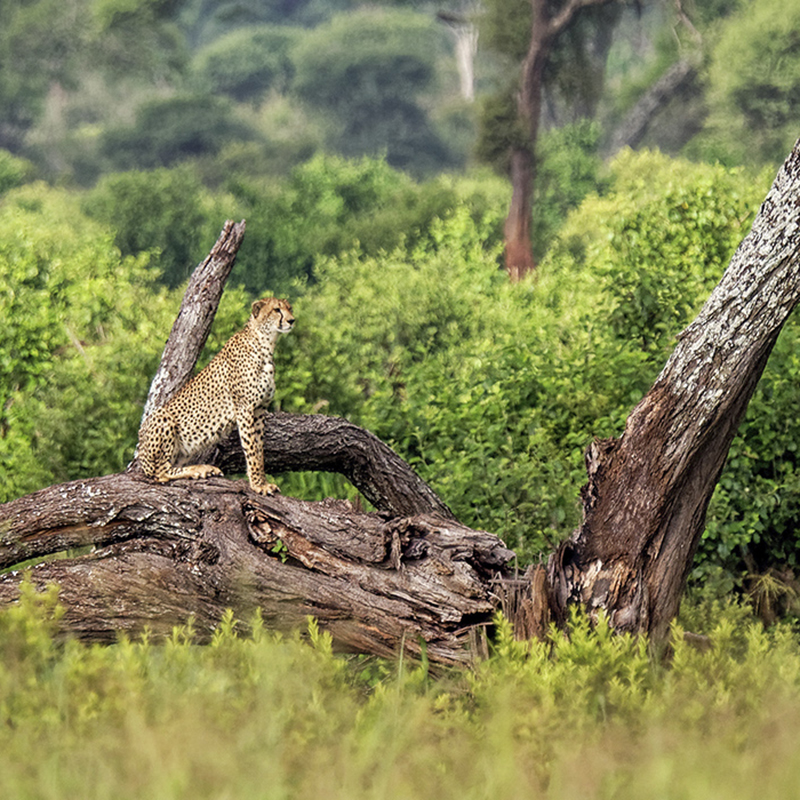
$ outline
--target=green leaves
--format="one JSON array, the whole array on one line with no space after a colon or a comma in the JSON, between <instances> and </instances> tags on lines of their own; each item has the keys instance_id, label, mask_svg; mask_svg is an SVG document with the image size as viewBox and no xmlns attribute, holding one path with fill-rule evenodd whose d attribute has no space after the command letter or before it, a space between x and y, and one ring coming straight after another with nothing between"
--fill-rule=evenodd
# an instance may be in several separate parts
<instances>
[{"instance_id":1,"label":"green leaves","mask_svg":"<svg viewBox=\"0 0 800 800\"><path fill-rule=\"evenodd\" d=\"M778 0L760 0L743 4L720 25L708 72L708 96L710 112L705 128L695 149L728 163L763 164L780 164L797 138L800 92L800 55L797 32L800 21L800 9L794 4L787 5Z\"/></svg>"},{"instance_id":2,"label":"green leaves","mask_svg":"<svg viewBox=\"0 0 800 800\"><path fill-rule=\"evenodd\" d=\"M437 134L421 102L421 96L431 85L435 72L435 59L442 46L443 35L431 18L409 10L364 7L348 13L338 14L300 39L293 53L296 70L293 86L301 99L331 113L328 140L341 153L347 156L383 154L392 166L420 171L439 171L453 160L446 145Z\"/></svg>"},{"instance_id":3,"label":"green leaves","mask_svg":"<svg viewBox=\"0 0 800 800\"><path fill-rule=\"evenodd\" d=\"M154 274L147 269L147 257L121 259L108 232L79 213L72 196L36 184L8 193L0 210L0 311L0 487L0 502L59 479L100 474L122 468L132 452L141 411L137 404L143 399L174 311L165 294L154 286Z\"/></svg>"}]
</instances>

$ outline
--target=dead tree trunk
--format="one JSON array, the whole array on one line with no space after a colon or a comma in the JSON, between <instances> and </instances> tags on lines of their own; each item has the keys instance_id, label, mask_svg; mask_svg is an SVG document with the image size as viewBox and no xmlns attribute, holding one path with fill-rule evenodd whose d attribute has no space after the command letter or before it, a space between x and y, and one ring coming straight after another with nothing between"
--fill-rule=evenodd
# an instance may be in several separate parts
<instances>
[{"instance_id":1,"label":"dead tree trunk","mask_svg":"<svg viewBox=\"0 0 800 800\"><path fill-rule=\"evenodd\" d=\"M583 490L584 522L550 559L551 603L557 619L563 620L568 604L578 601L592 611L607 610L616 629L664 635L679 606L680 598L704 524L707 506L727 455L728 449L783 324L800 299L800 141L783 166L748 235L740 245L722 279L693 323L680 335L677 346L653 387L628 417L624 434L617 440L595 441L585 455L589 481Z\"/></svg>"},{"instance_id":2,"label":"dead tree trunk","mask_svg":"<svg viewBox=\"0 0 800 800\"><path fill-rule=\"evenodd\" d=\"M636 148L645 136L654 118L681 92L692 86L697 77L697 67L690 59L684 58L672 65L648 90L636 103L616 129L606 149L606 154L610 156L625 147Z\"/></svg>"},{"instance_id":3,"label":"dead tree trunk","mask_svg":"<svg viewBox=\"0 0 800 800\"><path fill-rule=\"evenodd\" d=\"M200 638L207 637L226 608L245 616L258 607L270 627L285 629L302 625L307 614L318 618L340 648L383 654L427 652L431 661L445 665L468 661L499 606L514 614L521 633L539 633L549 615L563 625L570 603L608 613L616 629L663 636L675 612L704 522L706 508L734 434L781 327L800 298L800 142L781 170L754 224L698 318L687 329L653 388L633 411L621 439L594 442L587 453L588 485L583 489L584 522L543 566L532 570L525 580L508 580L511 553L496 536L462 526L432 490L386 445L348 421L318 416L274 414L265 445L266 468L273 473L296 468L337 471L347 475L379 511L365 515L341 500L312 503L286 497L267 498L252 493L245 482L219 478L159 485L147 481L133 466L128 473L57 485L0 506L0 568L91 545L93 553L36 564L30 572L37 583L59 582L67 629L90 641L113 641L119 631L165 633L192 615ZM228 470L242 469L238 447L228 440L212 454L213 461ZM0 605L18 598L21 571L0 574ZM229 269L236 248L220 247L213 271ZM168 362L182 351L169 345L163 358ZM168 375L182 371L167 362Z\"/></svg>"}]
</instances>

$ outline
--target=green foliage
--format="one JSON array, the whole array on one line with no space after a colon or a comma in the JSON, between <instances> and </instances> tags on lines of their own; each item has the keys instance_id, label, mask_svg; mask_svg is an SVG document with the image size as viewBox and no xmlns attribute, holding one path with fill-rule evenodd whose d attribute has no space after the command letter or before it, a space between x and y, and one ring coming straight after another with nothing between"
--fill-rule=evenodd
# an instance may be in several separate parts
<instances>
[{"instance_id":1,"label":"green foliage","mask_svg":"<svg viewBox=\"0 0 800 800\"><path fill-rule=\"evenodd\" d=\"M601 131L597 124L585 120L553 130L542 134L537 151L537 179L534 187L532 236L535 256L539 259L543 257L564 221L569 211L579 206L584 197L592 191L602 193L605 182L600 178L601 162L598 152Z\"/></svg>"},{"instance_id":2,"label":"green foliage","mask_svg":"<svg viewBox=\"0 0 800 800\"><path fill-rule=\"evenodd\" d=\"M31 180L35 171L33 165L29 162L23 159L19 158L4 150L0 150L0 196L10 189L18 187Z\"/></svg>"},{"instance_id":3,"label":"green foliage","mask_svg":"<svg viewBox=\"0 0 800 800\"><path fill-rule=\"evenodd\" d=\"M510 61L520 63L527 54L530 44L531 10L530 3L525 0L489 0L485 6L485 13L480 16L480 34L487 48L503 55Z\"/></svg>"},{"instance_id":4,"label":"green foliage","mask_svg":"<svg viewBox=\"0 0 800 800\"><path fill-rule=\"evenodd\" d=\"M349 6L349 0L325 0L321 3L316 0L184 0L181 16L181 24L187 31L188 37L193 46L204 46L235 31L264 25L293 24L311 26L335 12Z\"/></svg>"},{"instance_id":5,"label":"green foliage","mask_svg":"<svg viewBox=\"0 0 800 800\"><path fill-rule=\"evenodd\" d=\"M0 146L16 150L22 146L26 132L42 111L47 93L53 81L58 81L63 85L73 85L78 60L86 39L81 10L59 0L5 0L0 6L0 103L4 109L0 137ZM42 53L47 53L47 58L42 58Z\"/></svg>"},{"instance_id":6,"label":"green foliage","mask_svg":"<svg viewBox=\"0 0 800 800\"><path fill-rule=\"evenodd\" d=\"M585 619L574 615L568 633L553 631L545 642L516 642L503 618L498 618L491 657L471 671L453 670L433 679L426 665L334 657L329 635L310 619L306 636L268 633L258 613L244 625L226 612L205 647L196 646L192 620L157 645L149 635L107 648L53 638L62 611L53 588L40 594L25 580L19 604L0 611L0 791L7 797L211 797L466 798L539 796L551 798L675 796L706 799L710 786L732 799L782 795L800 776L795 744L800 731L800 655L796 635L781 627L766 633L739 608L717 609L707 621L708 647L702 652L686 644L681 626L674 626L672 656L666 664L650 656L646 640L614 635L603 618L592 630Z\"/></svg>"},{"instance_id":7,"label":"green foliage","mask_svg":"<svg viewBox=\"0 0 800 800\"><path fill-rule=\"evenodd\" d=\"M136 76L156 81L162 81L176 78L184 71L187 55L180 31L173 20L184 0L90 0L89 5L95 29L91 54L102 65L109 77L117 80Z\"/></svg>"},{"instance_id":8,"label":"green foliage","mask_svg":"<svg viewBox=\"0 0 800 800\"><path fill-rule=\"evenodd\" d=\"M779 338L732 446L709 511L707 528L700 546L696 579L707 579L713 565L721 566L738 581L745 572L758 575L774 565L782 565L796 572L798 565L797 521L800 516L800 475L798 457L798 407L797 382L800 378L800 362L797 355L800 344L800 330L796 319L791 319Z\"/></svg>"},{"instance_id":9,"label":"green foliage","mask_svg":"<svg viewBox=\"0 0 800 800\"><path fill-rule=\"evenodd\" d=\"M329 132L330 143L344 156L383 155L392 166L419 172L439 170L451 163L448 150L435 131L420 102L421 94L430 88L433 79L435 60L442 36L430 18L409 10L364 8L350 13L337 15L299 40L293 54L296 70L293 88L303 100L329 112L334 123Z\"/></svg>"},{"instance_id":10,"label":"green foliage","mask_svg":"<svg viewBox=\"0 0 800 800\"><path fill-rule=\"evenodd\" d=\"M709 72L708 98L710 113L705 132L693 148L708 157L736 164L776 165L782 162L796 139L800 117L797 110L800 97L800 55L796 33L800 24L800 9L795 5L786 6L778 0L758 0L744 5L724 22L713 50Z\"/></svg>"},{"instance_id":11,"label":"green foliage","mask_svg":"<svg viewBox=\"0 0 800 800\"><path fill-rule=\"evenodd\" d=\"M479 100L479 132L475 150L477 158L483 163L490 165L500 174L506 174L510 166L510 154L512 148L523 148L530 149L530 132L524 122L518 115L516 105L516 82L507 85L504 90L486 95Z\"/></svg>"},{"instance_id":12,"label":"green foliage","mask_svg":"<svg viewBox=\"0 0 800 800\"><path fill-rule=\"evenodd\" d=\"M148 101L139 108L134 125L108 129L104 132L100 145L102 153L116 169L149 169L168 166L193 158L217 154L226 143L236 139L246 141L256 139L255 132L244 123L238 120L231 105L221 98L205 95L189 95Z\"/></svg>"},{"instance_id":13,"label":"green foliage","mask_svg":"<svg viewBox=\"0 0 800 800\"><path fill-rule=\"evenodd\" d=\"M34 184L8 193L0 209L0 364L0 498L1 502L60 479L120 470L131 453L141 412L138 404L145 394L175 308L156 288L145 257L121 259L109 233L77 211L74 197Z\"/></svg>"},{"instance_id":14,"label":"green foliage","mask_svg":"<svg viewBox=\"0 0 800 800\"><path fill-rule=\"evenodd\" d=\"M115 243L123 256L153 253L153 266L161 271L162 280L172 288L184 282L215 241L221 215L211 215L210 201L202 185L192 171L181 167L172 169L158 169L151 172L136 171L105 175L82 203L85 212L115 232Z\"/></svg>"},{"instance_id":15,"label":"green foliage","mask_svg":"<svg viewBox=\"0 0 800 800\"><path fill-rule=\"evenodd\" d=\"M193 61L193 71L200 84L215 93L224 93L240 101L257 101L271 88L283 89L287 86L294 72L288 52L300 34L292 28L264 25L237 30L219 38L196 54Z\"/></svg>"},{"instance_id":16,"label":"green foliage","mask_svg":"<svg viewBox=\"0 0 800 800\"><path fill-rule=\"evenodd\" d=\"M318 259L357 249L363 255L374 256L402 245L409 249L428 237L433 220L447 214L461 202L466 203L476 218L489 214L495 218L494 236L499 237L499 218L505 193L499 182L487 177L478 180L442 178L419 184L381 159L366 158L349 160L334 156L318 155L291 171L288 181L268 191L258 183L239 181L230 187L243 205L248 224L248 233L234 268L233 278L253 293L296 294L299 290L296 279L316 281L314 265Z\"/></svg>"}]
</instances>

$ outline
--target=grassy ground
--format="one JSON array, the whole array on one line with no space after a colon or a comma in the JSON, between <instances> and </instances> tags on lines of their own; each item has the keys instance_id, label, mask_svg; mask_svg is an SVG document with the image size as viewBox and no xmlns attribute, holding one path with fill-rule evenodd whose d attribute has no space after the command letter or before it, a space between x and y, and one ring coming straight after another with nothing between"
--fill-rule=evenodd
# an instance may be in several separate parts
<instances>
[{"instance_id":1,"label":"grassy ground","mask_svg":"<svg viewBox=\"0 0 800 800\"><path fill-rule=\"evenodd\" d=\"M303 636L279 638L257 627L251 636L238 636L232 619L223 623L212 646L194 646L190 628L177 631L167 644L125 641L107 648L55 642L49 632L59 612L55 593L38 597L29 589L21 605L0 613L0 796L8 798L342 798L441 799L498 798L783 798L796 796L800 773L800 648L796 634L787 628L765 631L739 607L717 608L710 616L711 649L702 653L677 641L670 665L651 659L645 642L612 635L603 624L593 631L576 619L570 638L556 634L548 644L517 644L501 622L494 654L475 669L433 677L421 666L333 656L328 639L311 625Z\"/></svg>"}]
</instances>

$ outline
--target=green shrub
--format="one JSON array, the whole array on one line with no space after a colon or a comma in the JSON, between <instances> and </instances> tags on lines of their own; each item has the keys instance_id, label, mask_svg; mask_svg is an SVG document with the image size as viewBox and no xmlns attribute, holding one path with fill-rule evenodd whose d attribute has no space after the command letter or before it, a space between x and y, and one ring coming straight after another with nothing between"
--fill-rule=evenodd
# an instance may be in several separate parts
<instances>
[{"instance_id":1,"label":"green shrub","mask_svg":"<svg viewBox=\"0 0 800 800\"><path fill-rule=\"evenodd\" d=\"M439 217L445 216L461 203L467 203L473 218L492 218L492 240L499 241L505 191L498 181L490 177L454 179L440 178L419 184L381 159L348 159L320 154L293 169L287 181L273 189L254 182L238 180L230 187L241 203L248 221L248 232L234 268L233 279L256 295L268 291L280 294L298 293L298 280L316 281L315 262L327 256L335 256L356 249L363 255L377 257L402 245L411 251L418 242L429 238L431 225Z\"/></svg>"},{"instance_id":2,"label":"green shrub","mask_svg":"<svg viewBox=\"0 0 800 800\"><path fill-rule=\"evenodd\" d=\"M187 160L219 153L225 145L233 141L251 141L257 138L255 132L246 124L237 119L233 106L220 97L190 94L149 101L138 108L134 125L107 129L101 137L100 150L116 170L166 168Z\"/></svg>"},{"instance_id":3,"label":"green shrub","mask_svg":"<svg viewBox=\"0 0 800 800\"><path fill-rule=\"evenodd\" d=\"M19 158L4 150L0 149L0 196L11 189L22 185L30 181L34 174L34 168L31 163L23 159Z\"/></svg>"},{"instance_id":4,"label":"green shrub","mask_svg":"<svg viewBox=\"0 0 800 800\"><path fill-rule=\"evenodd\" d=\"M199 179L186 166L170 169L159 169L148 172L135 171L105 175L82 203L85 212L115 232L114 241L123 256L151 253L154 267L160 271L163 282L173 288L184 282L213 245L222 223L222 216L212 213L211 202Z\"/></svg>"},{"instance_id":5,"label":"green shrub","mask_svg":"<svg viewBox=\"0 0 800 800\"><path fill-rule=\"evenodd\" d=\"M298 32L290 28L266 25L255 26L233 31L215 40L196 54L193 60L192 70L199 83L213 92L227 94L240 102L257 100L273 87L282 90L286 88L293 72L289 51L298 36Z\"/></svg>"},{"instance_id":6,"label":"green shrub","mask_svg":"<svg viewBox=\"0 0 800 800\"><path fill-rule=\"evenodd\" d=\"M0 790L8 797L214 797L449 798L522 797L575 798L708 797L717 790L732 800L789 794L800 775L795 743L800 732L800 655L796 635L783 627L767 633L735 607L717 610L708 621L708 646L703 652L686 645L681 627L673 627L673 651L667 663L650 656L646 640L614 635L602 617L593 630L582 616L573 616L568 633L553 631L544 642L515 642L508 624L498 617L490 657L471 670L451 670L434 677L425 665L333 656L330 637L311 621L305 636L270 634L257 614L245 625L224 614L208 646L196 646L191 620L163 642L123 637L116 646L87 646L52 636L63 613L54 590L39 594L26 582L19 605L0 612Z\"/></svg>"}]
</instances>

